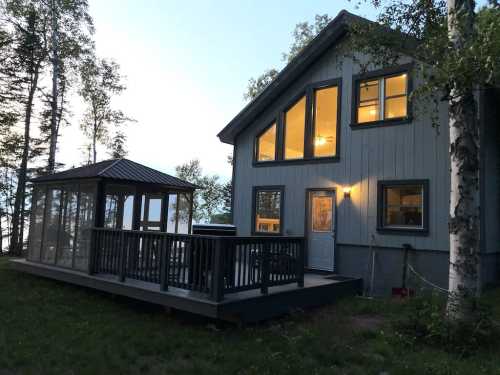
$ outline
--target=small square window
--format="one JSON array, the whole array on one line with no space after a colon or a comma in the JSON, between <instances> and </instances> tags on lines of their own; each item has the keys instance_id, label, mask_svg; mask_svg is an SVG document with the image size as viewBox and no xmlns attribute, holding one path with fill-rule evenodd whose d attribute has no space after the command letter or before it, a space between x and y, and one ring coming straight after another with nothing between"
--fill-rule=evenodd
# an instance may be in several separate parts
<instances>
[{"instance_id":1,"label":"small square window","mask_svg":"<svg viewBox=\"0 0 500 375\"><path fill-rule=\"evenodd\" d=\"M407 101L408 101L408 73L398 73L398 74L387 76L382 76L378 78L357 81L356 85L357 99L355 113L356 117L355 124L365 124L380 121L406 118L408 115Z\"/></svg>"},{"instance_id":2,"label":"small square window","mask_svg":"<svg viewBox=\"0 0 500 375\"><path fill-rule=\"evenodd\" d=\"M428 232L428 182L425 180L412 180L410 181L380 181L378 188L378 231L411 232Z\"/></svg>"}]
</instances>

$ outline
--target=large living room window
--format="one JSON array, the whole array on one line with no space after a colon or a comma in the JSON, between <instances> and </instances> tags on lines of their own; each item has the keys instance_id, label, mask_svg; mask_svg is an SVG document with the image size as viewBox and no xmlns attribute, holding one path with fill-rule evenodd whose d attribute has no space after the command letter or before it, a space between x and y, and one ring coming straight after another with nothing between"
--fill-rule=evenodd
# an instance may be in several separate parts
<instances>
[{"instance_id":1,"label":"large living room window","mask_svg":"<svg viewBox=\"0 0 500 375\"><path fill-rule=\"evenodd\" d=\"M412 180L410 181L379 181L378 188L378 231L410 232L428 232L428 182L425 180Z\"/></svg>"},{"instance_id":2,"label":"large living room window","mask_svg":"<svg viewBox=\"0 0 500 375\"><path fill-rule=\"evenodd\" d=\"M256 187L254 190L254 215L253 232L257 234L281 234L282 230L282 211L283 187Z\"/></svg>"},{"instance_id":3,"label":"large living room window","mask_svg":"<svg viewBox=\"0 0 500 375\"><path fill-rule=\"evenodd\" d=\"M257 148L257 161L261 162L268 161L274 161L276 158L276 124L275 122L270 126L258 137Z\"/></svg>"},{"instance_id":4,"label":"large living room window","mask_svg":"<svg viewBox=\"0 0 500 375\"><path fill-rule=\"evenodd\" d=\"M275 115L275 120L256 135L255 141L254 166L265 166L285 164L298 164L314 162L329 162L338 160L339 148L338 138L340 127L340 119L341 79L335 79L313 83L305 87L290 104L283 107Z\"/></svg>"},{"instance_id":5,"label":"large living room window","mask_svg":"<svg viewBox=\"0 0 500 375\"><path fill-rule=\"evenodd\" d=\"M332 86L314 90L314 121L313 126L314 130L313 145L313 153L314 157L331 157L336 156L337 144L337 130L338 110L337 106L338 100L338 86Z\"/></svg>"},{"instance_id":6,"label":"large living room window","mask_svg":"<svg viewBox=\"0 0 500 375\"><path fill-rule=\"evenodd\" d=\"M296 159L300 159L304 157L304 145L306 110L306 97L304 96L285 112L284 128L285 133L284 154L284 160Z\"/></svg>"}]
</instances>

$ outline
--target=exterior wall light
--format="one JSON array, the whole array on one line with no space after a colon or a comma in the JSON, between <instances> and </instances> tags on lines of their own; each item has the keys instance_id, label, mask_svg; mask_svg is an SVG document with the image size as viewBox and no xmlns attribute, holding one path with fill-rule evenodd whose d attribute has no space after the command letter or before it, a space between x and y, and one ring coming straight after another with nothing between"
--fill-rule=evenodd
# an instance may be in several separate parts
<instances>
[{"instance_id":1,"label":"exterior wall light","mask_svg":"<svg viewBox=\"0 0 500 375\"><path fill-rule=\"evenodd\" d=\"M351 197L351 187L345 187L343 188L344 198L346 199L350 199Z\"/></svg>"}]
</instances>

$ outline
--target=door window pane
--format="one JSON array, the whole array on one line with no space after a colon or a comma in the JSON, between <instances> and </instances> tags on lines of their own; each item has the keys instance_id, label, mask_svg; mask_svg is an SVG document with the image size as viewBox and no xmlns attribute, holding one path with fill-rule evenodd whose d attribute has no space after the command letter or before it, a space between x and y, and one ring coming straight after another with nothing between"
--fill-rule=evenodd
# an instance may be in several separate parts
<instances>
[{"instance_id":1,"label":"door window pane","mask_svg":"<svg viewBox=\"0 0 500 375\"><path fill-rule=\"evenodd\" d=\"M255 200L255 232L270 233L280 233L281 229L281 191L257 190Z\"/></svg>"},{"instance_id":2,"label":"door window pane","mask_svg":"<svg viewBox=\"0 0 500 375\"><path fill-rule=\"evenodd\" d=\"M59 236L57 260L57 264L64 267L72 267L76 222L78 192L76 187L67 187L63 192L61 219L61 223L59 232Z\"/></svg>"},{"instance_id":3,"label":"door window pane","mask_svg":"<svg viewBox=\"0 0 500 375\"><path fill-rule=\"evenodd\" d=\"M29 242L29 246L28 259L34 261L40 261L40 249L42 237L43 225L43 219L45 204L45 200L46 196L45 191L45 187L35 187L33 194L33 208L32 206L33 214L30 229Z\"/></svg>"},{"instance_id":4,"label":"door window pane","mask_svg":"<svg viewBox=\"0 0 500 375\"><path fill-rule=\"evenodd\" d=\"M304 144L305 122L305 112L306 98L304 96L285 113L285 159L299 159L304 157Z\"/></svg>"},{"instance_id":5,"label":"door window pane","mask_svg":"<svg viewBox=\"0 0 500 375\"><path fill-rule=\"evenodd\" d=\"M257 161L268 161L275 160L276 144L276 125L275 123L269 127L263 134L259 136L258 141L258 156Z\"/></svg>"},{"instance_id":6,"label":"door window pane","mask_svg":"<svg viewBox=\"0 0 500 375\"><path fill-rule=\"evenodd\" d=\"M316 193L312 195L312 232L332 232L332 220L333 214L332 210L333 206L333 200L331 195L324 195L324 193Z\"/></svg>"},{"instance_id":7,"label":"door window pane","mask_svg":"<svg viewBox=\"0 0 500 375\"><path fill-rule=\"evenodd\" d=\"M81 270L87 270L88 264L88 257L91 240L91 230L94 225L94 210L95 188L93 185L80 185L79 209L75 259L75 268Z\"/></svg>"},{"instance_id":8,"label":"door window pane","mask_svg":"<svg viewBox=\"0 0 500 375\"><path fill-rule=\"evenodd\" d=\"M50 188L48 192L47 207L45 218L45 228L43 238L43 244L41 260L46 263L55 263L55 257L60 219L61 197L61 190L56 188Z\"/></svg>"},{"instance_id":9,"label":"door window pane","mask_svg":"<svg viewBox=\"0 0 500 375\"><path fill-rule=\"evenodd\" d=\"M314 117L315 121L314 126L314 157L320 157L335 156L336 150L337 134L337 103L338 87L330 87L328 88L320 89L315 91L315 112Z\"/></svg>"},{"instance_id":10,"label":"door window pane","mask_svg":"<svg viewBox=\"0 0 500 375\"><path fill-rule=\"evenodd\" d=\"M385 211L384 216L384 226L389 227L404 227L423 228L423 185L410 185L406 186L384 186L384 207Z\"/></svg>"}]
</instances>

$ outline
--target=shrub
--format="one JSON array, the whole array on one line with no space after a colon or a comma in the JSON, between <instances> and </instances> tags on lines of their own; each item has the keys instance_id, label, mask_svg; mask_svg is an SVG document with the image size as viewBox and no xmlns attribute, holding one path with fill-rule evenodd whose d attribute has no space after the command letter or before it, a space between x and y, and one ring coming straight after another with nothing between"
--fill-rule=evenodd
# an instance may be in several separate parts
<instances>
[{"instance_id":1,"label":"shrub","mask_svg":"<svg viewBox=\"0 0 500 375\"><path fill-rule=\"evenodd\" d=\"M473 355L481 347L490 346L499 341L500 333L498 327L491 317L492 315L491 308L478 300L475 318L470 321L457 323L446 318L446 298L434 294L425 294L406 301L400 317L393 323L399 338L406 344L423 343L443 348L448 351L463 356Z\"/></svg>"}]
</instances>

